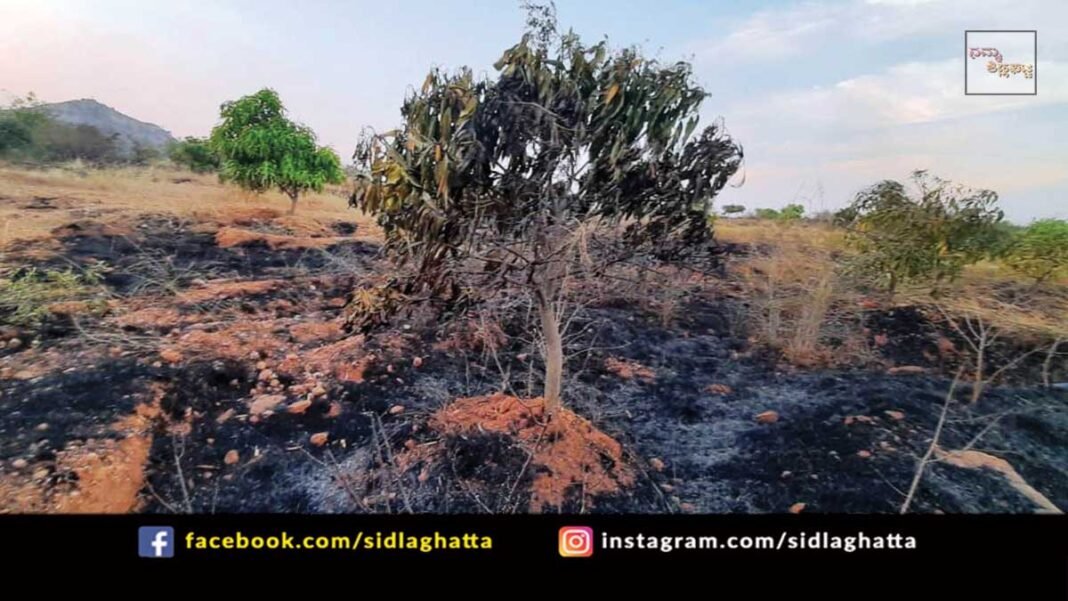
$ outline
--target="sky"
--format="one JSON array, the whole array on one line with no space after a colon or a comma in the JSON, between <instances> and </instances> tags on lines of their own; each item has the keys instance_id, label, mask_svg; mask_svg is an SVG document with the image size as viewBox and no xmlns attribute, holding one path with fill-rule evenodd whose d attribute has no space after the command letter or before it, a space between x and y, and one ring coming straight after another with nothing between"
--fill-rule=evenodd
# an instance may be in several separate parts
<instances>
[{"instance_id":1,"label":"sky","mask_svg":"<svg viewBox=\"0 0 1068 601\"><path fill-rule=\"evenodd\" d=\"M745 169L716 202L775 208L798 201L811 212L842 207L862 188L884 179L905 180L915 168L973 187L997 190L1008 219L1021 223L1044 217L1068 217L1068 0L815 0L802 2L683 0L557 0L559 22L592 42L607 37L613 47L636 45L662 61L689 60L698 81L710 94L701 112L706 122L722 117L728 131L745 147ZM421 84L429 68L467 66L491 76L493 62L522 35L524 15L514 0L303 0L299 2L276 0L0 0L0 100L32 91L47 102L92 97L138 119L160 125L177 136L207 135L217 121L219 104L268 86L278 90L292 117L310 126L347 161L364 126L386 131L398 125L400 105L409 87ZM1038 30L1038 94L1034 96L964 96L965 29Z\"/></svg>"}]
</instances>

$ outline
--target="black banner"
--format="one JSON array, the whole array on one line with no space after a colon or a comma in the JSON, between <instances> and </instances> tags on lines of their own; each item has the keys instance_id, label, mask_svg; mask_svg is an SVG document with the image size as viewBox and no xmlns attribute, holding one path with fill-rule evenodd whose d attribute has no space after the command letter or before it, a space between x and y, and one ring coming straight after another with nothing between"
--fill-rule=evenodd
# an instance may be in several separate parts
<instances>
[{"instance_id":1,"label":"black banner","mask_svg":"<svg viewBox=\"0 0 1068 601\"><path fill-rule=\"evenodd\" d=\"M772 570L802 566L830 573L839 570L886 575L931 576L976 585L992 577L1009 578L1063 593L1068 582L1068 518L1062 516L838 516L805 515L741 516L485 516L165 515L132 515L128 516L1 516L0 529L6 556L31 561L63 562L66 554L72 561L157 567L234 562L347 562L354 565L399 562L451 561L460 564L543 564L570 568L599 567L636 563L652 567L698 564L723 575L741 566Z\"/></svg>"}]
</instances>

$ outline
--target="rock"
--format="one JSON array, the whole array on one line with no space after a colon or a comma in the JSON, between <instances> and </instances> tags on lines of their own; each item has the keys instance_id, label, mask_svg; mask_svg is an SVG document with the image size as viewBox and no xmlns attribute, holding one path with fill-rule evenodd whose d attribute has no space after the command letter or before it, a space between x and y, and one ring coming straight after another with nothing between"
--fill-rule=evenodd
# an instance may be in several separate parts
<instances>
[{"instance_id":1,"label":"rock","mask_svg":"<svg viewBox=\"0 0 1068 601\"><path fill-rule=\"evenodd\" d=\"M13 373L13 378L19 380L29 380L35 377L32 371L26 370L21 370Z\"/></svg>"},{"instance_id":2,"label":"rock","mask_svg":"<svg viewBox=\"0 0 1068 601\"><path fill-rule=\"evenodd\" d=\"M756 415L755 418L756 422L762 424L771 424L776 423L779 419L779 415L776 411L770 410Z\"/></svg>"},{"instance_id":3,"label":"rock","mask_svg":"<svg viewBox=\"0 0 1068 601\"><path fill-rule=\"evenodd\" d=\"M39 468L33 472L32 477L35 480L43 480L47 478L50 472L45 468Z\"/></svg>"},{"instance_id":4,"label":"rock","mask_svg":"<svg viewBox=\"0 0 1068 601\"><path fill-rule=\"evenodd\" d=\"M790 506L789 513L794 514L798 514L802 512L806 507L806 503L802 502L798 502Z\"/></svg>"},{"instance_id":5,"label":"rock","mask_svg":"<svg viewBox=\"0 0 1068 601\"><path fill-rule=\"evenodd\" d=\"M329 434L326 432L320 432L311 435L310 440L311 444L318 446L322 446L326 444L329 438Z\"/></svg>"},{"instance_id":6,"label":"rock","mask_svg":"<svg viewBox=\"0 0 1068 601\"><path fill-rule=\"evenodd\" d=\"M326 417L331 418L335 418L341 415L342 411L342 407L340 403L336 402L332 402L326 415Z\"/></svg>"},{"instance_id":7,"label":"rock","mask_svg":"<svg viewBox=\"0 0 1068 601\"><path fill-rule=\"evenodd\" d=\"M165 349L159 353L162 360L168 363L173 364L180 362L182 359L181 353L173 349Z\"/></svg>"},{"instance_id":8,"label":"rock","mask_svg":"<svg viewBox=\"0 0 1068 601\"><path fill-rule=\"evenodd\" d=\"M653 458L648 461L650 465L656 472L662 472L666 467L665 463L661 459L657 458Z\"/></svg>"},{"instance_id":9,"label":"rock","mask_svg":"<svg viewBox=\"0 0 1068 601\"><path fill-rule=\"evenodd\" d=\"M843 421L844 425L847 426L851 425L854 421L855 420L854 416L846 416Z\"/></svg>"},{"instance_id":10,"label":"rock","mask_svg":"<svg viewBox=\"0 0 1068 601\"><path fill-rule=\"evenodd\" d=\"M705 390L710 393L723 396L731 394L734 390L728 385L719 383L715 383L710 385Z\"/></svg>"},{"instance_id":11,"label":"rock","mask_svg":"<svg viewBox=\"0 0 1068 601\"><path fill-rule=\"evenodd\" d=\"M877 334L874 338L874 342L876 346L881 347L886 346L889 342L889 337L885 334Z\"/></svg>"},{"instance_id":12,"label":"rock","mask_svg":"<svg viewBox=\"0 0 1068 601\"><path fill-rule=\"evenodd\" d=\"M907 365L905 366L899 366L890 368L887 372L890 375L912 375L925 374L929 370L921 366Z\"/></svg>"},{"instance_id":13,"label":"rock","mask_svg":"<svg viewBox=\"0 0 1068 601\"><path fill-rule=\"evenodd\" d=\"M322 396L327 393L326 389L320 384L318 384L311 390L311 395L314 397Z\"/></svg>"},{"instance_id":14,"label":"rock","mask_svg":"<svg viewBox=\"0 0 1068 601\"><path fill-rule=\"evenodd\" d=\"M517 360L521 362L526 362L529 357L529 355L525 353L521 353L523 354L518 354L516 357Z\"/></svg>"},{"instance_id":15,"label":"rock","mask_svg":"<svg viewBox=\"0 0 1068 601\"><path fill-rule=\"evenodd\" d=\"M43 432L48 430L49 428L49 424L45 423L39 423L35 428L36 431Z\"/></svg>"},{"instance_id":16,"label":"rock","mask_svg":"<svg viewBox=\"0 0 1068 601\"><path fill-rule=\"evenodd\" d=\"M256 370L261 371L265 370L269 367L265 361L260 361L256 363Z\"/></svg>"},{"instance_id":17,"label":"rock","mask_svg":"<svg viewBox=\"0 0 1068 601\"><path fill-rule=\"evenodd\" d=\"M12 467L19 470L24 469L29 466L27 460L19 458L12 461Z\"/></svg>"},{"instance_id":18,"label":"rock","mask_svg":"<svg viewBox=\"0 0 1068 601\"><path fill-rule=\"evenodd\" d=\"M387 373L391 373L390 374L394 373L395 369L393 365L392 364L388 364L386 369Z\"/></svg>"},{"instance_id":19,"label":"rock","mask_svg":"<svg viewBox=\"0 0 1068 601\"><path fill-rule=\"evenodd\" d=\"M304 414L312 405L312 401L306 399L294 403L288 406L287 412L291 414L300 415Z\"/></svg>"},{"instance_id":20,"label":"rock","mask_svg":"<svg viewBox=\"0 0 1068 601\"><path fill-rule=\"evenodd\" d=\"M943 336L938 338L936 342L936 345L939 352L943 357L952 355L956 353L956 348L954 343L949 339Z\"/></svg>"},{"instance_id":21,"label":"rock","mask_svg":"<svg viewBox=\"0 0 1068 601\"><path fill-rule=\"evenodd\" d=\"M861 458L869 458L873 455L870 451L864 450L861 450L857 451L856 455Z\"/></svg>"},{"instance_id":22,"label":"rock","mask_svg":"<svg viewBox=\"0 0 1068 601\"><path fill-rule=\"evenodd\" d=\"M697 508L693 504L684 502L679 505L679 508L683 511L688 513L692 513L696 512Z\"/></svg>"},{"instance_id":23,"label":"rock","mask_svg":"<svg viewBox=\"0 0 1068 601\"><path fill-rule=\"evenodd\" d=\"M257 379L262 382L268 382L274 379L275 375L273 371L269 369L264 369L259 372Z\"/></svg>"},{"instance_id":24,"label":"rock","mask_svg":"<svg viewBox=\"0 0 1068 601\"><path fill-rule=\"evenodd\" d=\"M880 441L879 445L881 449L882 449L886 451L893 451L896 449L889 442L885 441Z\"/></svg>"},{"instance_id":25,"label":"rock","mask_svg":"<svg viewBox=\"0 0 1068 601\"><path fill-rule=\"evenodd\" d=\"M258 361L262 358L259 352L257 351L252 351L249 356L250 360L254 361Z\"/></svg>"},{"instance_id":26,"label":"rock","mask_svg":"<svg viewBox=\"0 0 1068 601\"><path fill-rule=\"evenodd\" d=\"M781 472L780 477L782 479L787 479L791 477L792 477L793 473L788 470Z\"/></svg>"},{"instance_id":27,"label":"rock","mask_svg":"<svg viewBox=\"0 0 1068 601\"><path fill-rule=\"evenodd\" d=\"M394 405L388 411L390 415L399 415L405 412L405 408L403 405Z\"/></svg>"},{"instance_id":28,"label":"rock","mask_svg":"<svg viewBox=\"0 0 1068 601\"><path fill-rule=\"evenodd\" d=\"M428 467L424 467L421 471L417 478L420 483L425 483L429 479L430 475Z\"/></svg>"},{"instance_id":29,"label":"rock","mask_svg":"<svg viewBox=\"0 0 1068 601\"><path fill-rule=\"evenodd\" d=\"M249 409L250 414L254 416L258 416L272 410L287 399L284 395L262 395L254 398Z\"/></svg>"},{"instance_id":30,"label":"rock","mask_svg":"<svg viewBox=\"0 0 1068 601\"><path fill-rule=\"evenodd\" d=\"M905 415L903 412L894 410L886 410L884 413L891 418L896 421L900 421L904 419Z\"/></svg>"},{"instance_id":31,"label":"rock","mask_svg":"<svg viewBox=\"0 0 1068 601\"><path fill-rule=\"evenodd\" d=\"M6 348L11 349L16 349L22 346L23 343L21 339L17 338L11 338L7 343Z\"/></svg>"},{"instance_id":32,"label":"rock","mask_svg":"<svg viewBox=\"0 0 1068 601\"><path fill-rule=\"evenodd\" d=\"M232 465L236 464L239 460L239 454L237 450L231 449L225 454L224 459L224 463L227 465Z\"/></svg>"},{"instance_id":33,"label":"rock","mask_svg":"<svg viewBox=\"0 0 1068 601\"><path fill-rule=\"evenodd\" d=\"M660 488L665 492L669 493L673 492L675 487L674 486L670 484L665 483L660 485Z\"/></svg>"},{"instance_id":34,"label":"rock","mask_svg":"<svg viewBox=\"0 0 1068 601\"><path fill-rule=\"evenodd\" d=\"M423 360L422 358L417 356L413 360L413 366L414 368L418 368L422 366L423 364Z\"/></svg>"}]
</instances>

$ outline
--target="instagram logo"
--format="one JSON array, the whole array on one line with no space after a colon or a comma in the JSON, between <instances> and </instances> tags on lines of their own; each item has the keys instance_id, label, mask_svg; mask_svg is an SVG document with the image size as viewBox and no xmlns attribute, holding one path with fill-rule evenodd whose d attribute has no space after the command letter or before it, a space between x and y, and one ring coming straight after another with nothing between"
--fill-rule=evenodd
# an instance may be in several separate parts
<instances>
[{"instance_id":1,"label":"instagram logo","mask_svg":"<svg viewBox=\"0 0 1068 601\"><path fill-rule=\"evenodd\" d=\"M573 526L568 526L560 529L559 534L559 552L562 557L590 557L593 553L593 531L591 527Z\"/></svg>"}]
</instances>

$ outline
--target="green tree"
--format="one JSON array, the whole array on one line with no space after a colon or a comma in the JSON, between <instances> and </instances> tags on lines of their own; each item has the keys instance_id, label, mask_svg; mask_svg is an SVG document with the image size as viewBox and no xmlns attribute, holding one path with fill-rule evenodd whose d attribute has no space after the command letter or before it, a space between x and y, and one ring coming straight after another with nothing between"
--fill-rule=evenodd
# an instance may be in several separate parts
<instances>
[{"instance_id":1,"label":"green tree","mask_svg":"<svg viewBox=\"0 0 1068 601\"><path fill-rule=\"evenodd\" d=\"M32 92L24 97L19 97L10 102L8 106L0 110L0 155L10 155L16 153L23 155L32 153L35 141L35 136L39 129L51 121L45 112L40 109L41 103Z\"/></svg>"},{"instance_id":2,"label":"green tree","mask_svg":"<svg viewBox=\"0 0 1068 601\"><path fill-rule=\"evenodd\" d=\"M839 212L835 221L848 228L848 241L861 252L852 265L855 269L883 280L888 291L893 292L900 283L907 281L935 281L936 288L941 282L955 278L965 266L991 255L1000 236L998 224L1003 220L1003 212L997 208L997 194L989 190L971 190L930 175L923 171L915 171L912 177L917 192L912 194L899 182L886 180L861 191L851 205Z\"/></svg>"},{"instance_id":3,"label":"green tree","mask_svg":"<svg viewBox=\"0 0 1068 601\"><path fill-rule=\"evenodd\" d=\"M338 156L330 149L317 146L316 137L310 129L287 118L285 109L277 93L269 88L221 106L221 123L213 129L210 140L211 146L220 158L220 178L250 190L260 192L277 188L291 199L290 214L294 213L299 196L308 190L321 191L325 185L345 181Z\"/></svg>"},{"instance_id":4,"label":"green tree","mask_svg":"<svg viewBox=\"0 0 1068 601\"><path fill-rule=\"evenodd\" d=\"M1026 228L1020 231L1014 236L1004 257L1004 261L1017 271L1034 280L1036 286L1058 275L1068 272L1068 221L1053 219L1037 220Z\"/></svg>"},{"instance_id":5,"label":"green tree","mask_svg":"<svg viewBox=\"0 0 1068 601\"><path fill-rule=\"evenodd\" d=\"M206 138L186 137L185 139L172 145L169 150L168 155L171 161L196 173L206 173L218 171L220 159Z\"/></svg>"},{"instance_id":6,"label":"green tree","mask_svg":"<svg viewBox=\"0 0 1068 601\"><path fill-rule=\"evenodd\" d=\"M788 204L778 213L778 219L782 221L791 222L801 220L804 214L804 209L803 205L797 204Z\"/></svg>"},{"instance_id":7,"label":"green tree","mask_svg":"<svg viewBox=\"0 0 1068 601\"><path fill-rule=\"evenodd\" d=\"M729 204L722 206L721 211L726 215L734 215L743 213L746 211L746 207L742 205L736 204Z\"/></svg>"},{"instance_id":8,"label":"green tree","mask_svg":"<svg viewBox=\"0 0 1068 601\"><path fill-rule=\"evenodd\" d=\"M754 213L755 217L759 219L772 220L778 220L780 217L780 213L778 210L766 208L757 208Z\"/></svg>"},{"instance_id":9,"label":"green tree","mask_svg":"<svg viewBox=\"0 0 1068 601\"><path fill-rule=\"evenodd\" d=\"M608 263L643 252L660 259L674 259L712 247L708 222L712 200L740 166L742 151L715 123L694 135L705 91L694 84L689 63L665 64L644 57L634 48L612 51L606 42L586 46L574 33L558 34L552 8L531 6L528 32L495 63L496 78L477 81L468 68L449 75L437 69L403 103L400 129L364 140L356 157L364 167L352 204L377 215L386 237L386 248L401 267L412 266L412 277L398 277L387 288L360 292L351 320L365 329L382 321L404 299L418 295L447 296L452 308L510 290L525 292L537 310L544 344L546 409L552 412L560 405L564 364L561 323L567 279L597 276ZM481 262L480 283L465 287L461 274L473 277L463 265Z\"/></svg>"}]
</instances>

